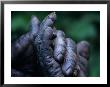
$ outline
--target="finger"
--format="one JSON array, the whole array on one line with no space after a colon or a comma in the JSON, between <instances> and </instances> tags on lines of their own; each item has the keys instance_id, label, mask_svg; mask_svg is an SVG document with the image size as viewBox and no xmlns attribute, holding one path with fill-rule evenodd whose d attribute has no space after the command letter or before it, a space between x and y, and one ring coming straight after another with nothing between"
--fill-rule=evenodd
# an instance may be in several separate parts
<instances>
[{"instance_id":1,"label":"finger","mask_svg":"<svg viewBox=\"0 0 110 87\"><path fill-rule=\"evenodd\" d=\"M56 33L57 36L54 41L54 56L55 60L59 62L59 63L63 62L63 57L65 53L66 49L65 35L63 31L57 30Z\"/></svg>"},{"instance_id":2,"label":"finger","mask_svg":"<svg viewBox=\"0 0 110 87\"><path fill-rule=\"evenodd\" d=\"M66 45L66 50L63 66L62 64L62 69L63 73L67 76L72 76L73 74L74 68L75 70L76 61L76 57L77 57L75 52L76 48L76 44L75 43L72 39L68 38L66 38L66 42L67 46Z\"/></svg>"},{"instance_id":3,"label":"finger","mask_svg":"<svg viewBox=\"0 0 110 87\"><path fill-rule=\"evenodd\" d=\"M40 40L37 40L38 39L40 38L42 40L46 41L47 44L49 39L50 40L54 34L53 34L53 31L50 25L53 25L54 20L56 19L56 15L55 12L51 13L49 15L45 17L45 19L42 21L42 23L40 24L40 31L38 32L39 34L36 36L39 37L39 38L36 38L36 40L35 40L36 42ZM47 41L46 40L47 40Z\"/></svg>"},{"instance_id":4,"label":"finger","mask_svg":"<svg viewBox=\"0 0 110 87\"><path fill-rule=\"evenodd\" d=\"M82 70L86 71L88 66L89 52L90 48L90 44L86 41L82 41L78 43L77 46L77 52L79 60L79 64Z\"/></svg>"},{"instance_id":5,"label":"finger","mask_svg":"<svg viewBox=\"0 0 110 87\"><path fill-rule=\"evenodd\" d=\"M55 12L50 13L48 16L47 15L41 24L40 26L42 29L46 29L44 28L48 27L52 26L55 20L56 20L56 16Z\"/></svg>"},{"instance_id":6,"label":"finger","mask_svg":"<svg viewBox=\"0 0 110 87\"><path fill-rule=\"evenodd\" d=\"M79 72L79 76L83 76L81 75L86 76L87 76L88 64L89 55L90 45L87 41L82 41L78 43L77 46L78 62L78 64L80 68Z\"/></svg>"},{"instance_id":7,"label":"finger","mask_svg":"<svg viewBox=\"0 0 110 87\"><path fill-rule=\"evenodd\" d=\"M32 33L30 34L34 35L37 34L39 30L39 26L40 22L38 18L37 17L33 15L31 19L31 24L30 22L31 30Z\"/></svg>"},{"instance_id":8,"label":"finger","mask_svg":"<svg viewBox=\"0 0 110 87\"><path fill-rule=\"evenodd\" d=\"M55 12L51 13L47 17L45 17L45 19L42 21L42 23L40 24L40 32L39 32L39 35L42 38L47 40L49 40L49 38L50 38L55 35L52 32L53 32L51 27L53 24L56 18L56 15ZM50 35L51 37L49 37ZM48 31L49 31L49 34ZM46 34L48 34L46 35ZM46 36L46 37L45 36Z\"/></svg>"},{"instance_id":9,"label":"finger","mask_svg":"<svg viewBox=\"0 0 110 87\"><path fill-rule=\"evenodd\" d=\"M82 41L78 43L77 46L77 54L87 59L89 58L89 56L90 44L86 41Z\"/></svg>"}]
</instances>

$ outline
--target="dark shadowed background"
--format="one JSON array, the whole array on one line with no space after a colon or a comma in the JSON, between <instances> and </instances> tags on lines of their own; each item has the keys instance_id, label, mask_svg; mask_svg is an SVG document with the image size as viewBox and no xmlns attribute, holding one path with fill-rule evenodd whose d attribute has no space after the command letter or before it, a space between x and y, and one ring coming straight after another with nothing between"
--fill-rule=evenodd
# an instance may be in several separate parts
<instances>
[{"instance_id":1,"label":"dark shadowed background","mask_svg":"<svg viewBox=\"0 0 110 87\"><path fill-rule=\"evenodd\" d=\"M56 11L57 17L57 19L55 23L56 28L64 31L66 35L66 37L70 37L71 38L77 43L82 40L87 40L91 45L91 51L89 63L89 76L93 77L97 77L100 76L100 12L96 11ZM34 15L38 17L41 22L44 18L46 16L52 11L47 11L41 12L43 11L12 11L11 16L11 30L12 28L11 35L12 35L11 37L12 39L11 40L12 42L16 40L18 38L23 34L29 31L29 23L32 15Z\"/></svg>"}]
</instances>

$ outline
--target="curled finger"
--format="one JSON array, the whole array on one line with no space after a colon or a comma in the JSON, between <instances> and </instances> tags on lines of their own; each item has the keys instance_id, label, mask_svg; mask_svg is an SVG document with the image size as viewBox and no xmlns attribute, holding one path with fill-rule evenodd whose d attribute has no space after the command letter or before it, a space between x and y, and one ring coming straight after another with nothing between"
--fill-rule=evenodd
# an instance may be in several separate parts
<instances>
[{"instance_id":1,"label":"curled finger","mask_svg":"<svg viewBox=\"0 0 110 87\"><path fill-rule=\"evenodd\" d=\"M81 76L87 76L88 66L89 55L90 45L87 41L82 41L78 43L77 46L77 50L78 60L78 64L80 68L79 72L79 76L83 77Z\"/></svg>"},{"instance_id":2,"label":"curled finger","mask_svg":"<svg viewBox=\"0 0 110 87\"><path fill-rule=\"evenodd\" d=\"M64 56L66 49L65 35L63 31L57 30L56 33L57 36L54 41L54 56L55 60L59 62L59 63L63 62Z\"/></svg>"},{"instance_id":3,"label":"curled finger","mask_svg":"<svg viewBox=\"0 0 110 87\"><path fill-rule=\"evenodd\" d=\"M72 76L73 74L74 68L75 70L76 60L76 56L77 58L75 51L76 53L76 46L75 42L71 39L70 38L66 38L66 51L63 65L62 66L62 70L65 76Z\"/></svg>"}]
</instances>

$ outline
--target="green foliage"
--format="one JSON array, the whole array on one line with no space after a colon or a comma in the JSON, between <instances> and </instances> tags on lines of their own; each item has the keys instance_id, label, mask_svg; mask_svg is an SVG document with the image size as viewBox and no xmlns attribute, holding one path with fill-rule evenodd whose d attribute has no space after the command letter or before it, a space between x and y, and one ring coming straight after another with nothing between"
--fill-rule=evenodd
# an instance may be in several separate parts
<instances>
[{"instance_id":1,"label":"green foliage","mask_svg":"<svg viewBox=\"0 0 110 87\"><path fill-rule=\"evenodd\" d=\"M82 40L86 40L90 42L91 46L91 53L89 63L89 76L94 76L92 77L100 76L100 12L94 11L63 11L56 11L57 17L57 21L56 19L55 25L56 29L58 29L62 30L66 33L67 37L69 37L78 42ZM25 33L29 31L29 23L32 15L34 15L38 17L40 21L42 21L44 17L50 13L49 11L41 12L43 11L38 12L40 11L32 12L34 11L13 11L12 14L11 22L11 26L12 32L11 30L12 36L12 41L14 41L20 36Z\"/></svg>"}]
</instances>

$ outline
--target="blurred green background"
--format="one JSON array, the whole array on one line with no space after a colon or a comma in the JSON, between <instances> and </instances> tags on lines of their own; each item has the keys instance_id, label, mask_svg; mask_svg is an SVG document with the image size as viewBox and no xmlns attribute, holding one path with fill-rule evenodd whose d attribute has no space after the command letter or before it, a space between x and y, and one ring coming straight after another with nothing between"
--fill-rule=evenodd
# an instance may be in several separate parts
<instances>
[{"instance_id":1,"label":"blurred green background","mask_svg":"<svg viewBox=\"0 0 110 87\"><path fill-rule=\"evenodd\" d=\"M73 39L77 43L82 40L87 40L91 45L91 51L89 63L89 76L92 77L99 77L100 75L100 12L98 11L56 11L57 17L57 21L56 19L55 26L56 28L64 31L66 35L66 37L69 37ZM52 11L12 11L11 14L11 29L12 29L11 33L12 37L11 41L13 42L14 41L18 38L23 34L29 31L29 23L32 16L33 15L37 16L41 22L44 18L44 17L48 15Z\"/></svg>"}]
</instances>

